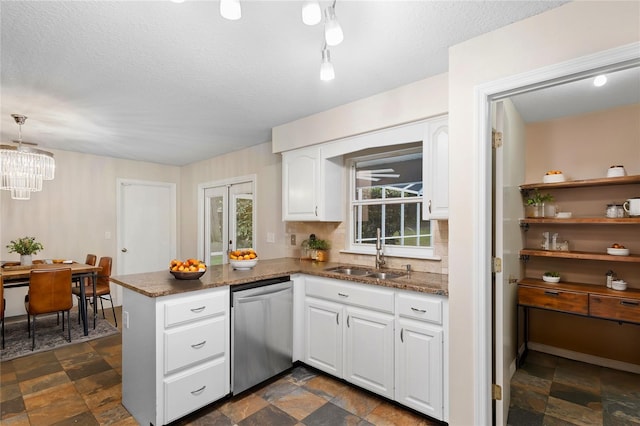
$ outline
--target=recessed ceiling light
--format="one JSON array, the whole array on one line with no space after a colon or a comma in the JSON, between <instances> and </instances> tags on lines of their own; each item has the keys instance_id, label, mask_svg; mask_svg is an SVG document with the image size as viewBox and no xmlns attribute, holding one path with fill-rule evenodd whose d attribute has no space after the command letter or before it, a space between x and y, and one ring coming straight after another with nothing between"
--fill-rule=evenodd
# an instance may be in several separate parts
<instances>
[{"instance_id":1,"label":"recessed ceiling light","mask_svg":"<svg viewBox=\"0 0 640 426\"><path fill-rule=\"evenodd\" d=\"M598 75L594 80L593 82L594 86L599 87L600 87L606 84L607 80L607 77L604 75Z\"/></svg>"}]
</instances>

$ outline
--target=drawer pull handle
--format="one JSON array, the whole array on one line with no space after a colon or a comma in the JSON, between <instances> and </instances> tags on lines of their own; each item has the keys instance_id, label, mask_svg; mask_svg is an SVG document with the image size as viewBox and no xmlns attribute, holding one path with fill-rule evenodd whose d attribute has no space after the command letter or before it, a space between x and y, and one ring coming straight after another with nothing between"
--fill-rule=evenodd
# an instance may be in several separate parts
<instances>
[{"instance_id":1,"label":"drawer pull handle","mask_svg":"<svg viewBox=\"0 0 640 426\"><path fill-rule=\"evenodd\" d=\"M639 306L640 304L640 302L636 301L632 301L622 300L620 302L621 305L626 306Z\"/></svg>"},{"instance_id":2,"label":"drawer pull handle","mask_svg":"<svg viewBox=\"0 0 640 426\"><path fill-rule=\"evenodd\" d=\"M419 309L417 308L411 307L411 310L415 312L422 313L426 313L427 311L423 309Z\"/></svg>"},{"instance_id":3,"label":"drawer pull handle","mask_svg":"<svg viewBox=\"0 0 640 426\"><path fill-rule=\"evenodd\" d=\"M207 306L202 306L198 308L194 308L190 309L193 313L199 313L203 311L206 307Z\"/></svg>"},{"instance_id":4,"label":"drawer pull handle","mask_svg":"<svg viewBox=\"0 0 640 426\"><path fill-rule=\"evenodd\" d=\"M405 329L401 328L400 335L401 342L404 342L403 335L403 330Z\"/></svg>"},{"instance_id":5,"label":"drawer pull handle","mask_svg":"<svg viewBox=\"0 0 640 426\"><path fill-rule=\"evenodd\" d=\"M338 326L339 324L339 313L336 313L336 322Z\"/></svg>"},{"instance_id":6,"label":"drawer pull handle","mask_svg":"<svg viewBox=\"0 0 640 426\"><path fill-rule=\"evenodd\" d=\"M349 318L350 320L350 315L348 315L347 318L347 327L350 328L350 323Z\"/></svg>"},{"instance_id":7,"label":"drawer pull handle","mask_svg":"<svg viewBox=\"0 0 640 426\"><path fill-rule=\"evenodd\" d=\"M544 291L545 296L546 295L553 296L559 296L560 293L557 291Z\"/></svg>"},{"instance_id":8,"label":"drawer pull handle","mask_svg":"<svg viewBox=\"0 0 640 426\"><path fill-rule=\"evenodd\" d=\"M191 392L192 395L196 395L201 393L205 390L206 386L207 385L203 385L202 387L196 390L192 391Z\"/></svg>"},{"instance_id":9,"label":"drawer pull handle","mask_svg":"<svg viewBox=\"0 0 640 426\"><path fill-rule=\"evenodd\" d=\"M203 347L206 343L206 340L196 344L192 344L191 347L195 349L199 349Z\"/></svg>"},{"instance_id":10,"label":"drawer pull handle","mask_svg":"<svg viewBox=\"0 0 640 426\"><path fill-rule=\"evenodd\" d=\"M339 296L344 297L349 297L349 295L347 294L342 293L338 293Z\"/></svg>"}]
</instances>

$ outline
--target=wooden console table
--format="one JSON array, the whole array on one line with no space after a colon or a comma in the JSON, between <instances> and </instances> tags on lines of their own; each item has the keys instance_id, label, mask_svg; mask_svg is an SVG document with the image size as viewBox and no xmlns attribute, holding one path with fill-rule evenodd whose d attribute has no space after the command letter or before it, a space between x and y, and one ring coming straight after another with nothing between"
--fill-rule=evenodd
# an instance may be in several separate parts
<instances>
[{"instance_id":1,"label":"wooden console table","mask_svg":"<svg viewBox=\"0 0 640 426\"><path fill-rule=\"evenodd\" d=\"M521 366L528 352L529 328L529 309L534 308L621 322L640 324L640 290L634 289L628 289L624 291L618 291L597 285L564 282L555 284L535 279L526 278L518 281L518 316L519 314L519 307L523 307L524 335L524 350L517 360L517 367Z\"/></svg>"}]
</instances>

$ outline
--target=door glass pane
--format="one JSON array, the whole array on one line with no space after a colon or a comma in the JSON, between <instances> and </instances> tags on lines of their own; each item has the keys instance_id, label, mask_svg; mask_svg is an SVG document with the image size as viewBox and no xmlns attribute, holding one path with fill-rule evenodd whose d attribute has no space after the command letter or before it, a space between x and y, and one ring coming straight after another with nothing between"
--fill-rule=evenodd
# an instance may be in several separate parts
<instances>
[{"instance_id":1,"label":"door glass pane","mask_svg":"<svg viewBox=\"0 0 640 426\"><path fill-rule=\"evenodd\" d=\"M226 238L223 234L224 228L224 196L216 196L210 198L210 216L209 220L210 226L209 244L210 250L210 256L209 265L218 265L223 263L223 260L226 249Z\"/></svg>"},{"instance_id":2,"label":"door glass pane","mask_svg":"<svg viewBox=\"0 0 640 426\"><path fill-rule=\"evenodd\" d=\"M235 233L236 249L253 248L253 200L251 194L240 194L235 196Z\"/></svg>"}]
</instances>

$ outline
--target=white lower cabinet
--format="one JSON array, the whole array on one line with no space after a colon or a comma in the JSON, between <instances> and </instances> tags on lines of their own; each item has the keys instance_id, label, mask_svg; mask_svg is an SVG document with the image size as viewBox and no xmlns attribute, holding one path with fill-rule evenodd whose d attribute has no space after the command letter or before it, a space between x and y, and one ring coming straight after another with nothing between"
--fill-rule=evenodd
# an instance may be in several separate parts
<instances>
[{"instance_id":1,"label":"white lower cabinet","mask_svg":"<svg viewBox=\"0 0 640 426\"><path fill-rule=\"evenodd\" d=\"M305 276L304 333L304 363L395 401L439 420L447 420L446 409L446 347L447 301L446 297L375 286L356 284L339 280L310 276Z\"/></svg>"},{"instance_id":2,"label":"white lower cabinet","mask_svg":"<svg viewBox=\"0 0 640 426\"><path fill-rule=\"evenodd\" d=\"M178 419L227 395L230 391L230 341L229 288L225 287L152 298L124 288L123 297L122 403L140 424L163 425Z\"/></svg>"}]
</instances>

